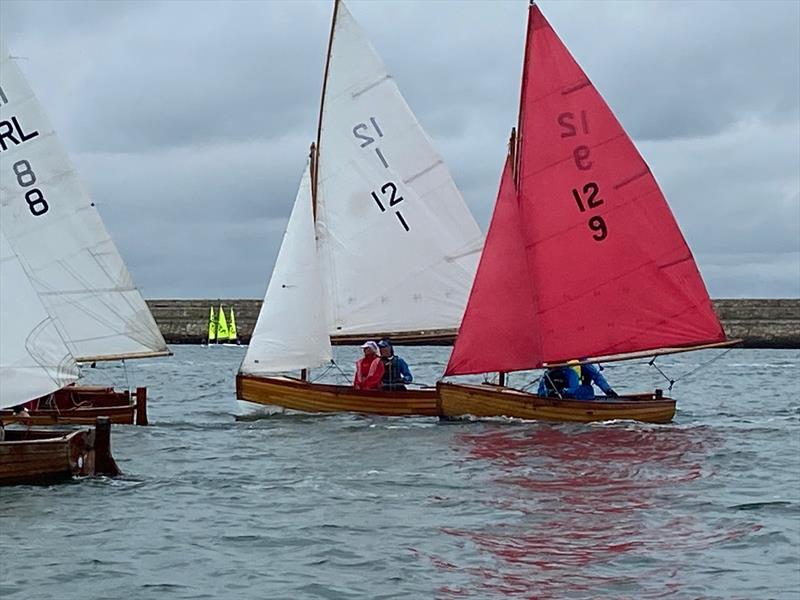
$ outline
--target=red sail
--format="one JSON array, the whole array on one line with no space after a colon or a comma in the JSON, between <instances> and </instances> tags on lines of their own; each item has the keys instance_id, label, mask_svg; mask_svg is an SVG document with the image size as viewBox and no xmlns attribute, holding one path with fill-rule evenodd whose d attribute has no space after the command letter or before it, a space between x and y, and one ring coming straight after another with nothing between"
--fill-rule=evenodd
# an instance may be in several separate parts
<instances>
[{"instance_id":1,"label":"red sail","mask_svg":"<svg viewBox=\"0 0 800 600\"><path fill-rule=\"evenodd\" d=\"M498 219L499 202L448 373L453 374L476 372L472 367L461 367L479 360L465 358L461 340L470 340L469 353L480 358L481 371L534 368L575 358L585 358L721 342L725 336L690 251L650 170L613 114L536 6L530 7L521 99L517 219ZM525 274L510 272L505 280L499 274L503 264L518 264L518 258L511 258L520 227L525 256ZM492 311L503 314L492 316L495 342L475 315L487 315ZM526 283L507 280L525 277ZM495 294L489 294L492 285L498 286ZM494 231L507 226L506 232Z\"/></svg>"},{"instance_id":2,"label":"red sail","mask_svg":"<svg viewBox=\"0 0 800 600\"><path fill-rule=\"evenodd\" d=\"M505 165L494 211L475 279L456 342L446 370L445 375L520 370L530 367L530 357L536 354L536 346L533 337L537 330L531 282L529 278L520 223L520 217L510 158Z\"/></svg>"}]
</instances>

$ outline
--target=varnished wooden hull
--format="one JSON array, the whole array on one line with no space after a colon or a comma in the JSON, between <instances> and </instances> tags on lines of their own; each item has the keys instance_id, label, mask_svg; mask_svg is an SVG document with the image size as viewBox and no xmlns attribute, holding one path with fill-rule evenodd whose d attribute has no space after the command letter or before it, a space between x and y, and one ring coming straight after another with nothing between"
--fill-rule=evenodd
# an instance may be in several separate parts
<instances>
[{"instance_id":1,"label":"varnished wooden hull","mask_svg":"<svg viewBox=\"0 0 800 600\"><path fill-rule=\"evenodd\" d=\"M84 428L73 430L34 429L24 428L13 429L9 428L4 431L4 440L0 442L0 485L51 483L70 479L76 476L88 476L102 474L114 476L120 473L110 453L110 422L106 419L102 425L99 421L95 428Z\"/></svg>"},{"instance_id":2,"label":"varnished wooden hull","mask_svg":"<svg viewBox=\"0 0 800 600\"><path fill-rule=\"evenodd\" d=\"M664 397L658 397L654 394L640 394L605 400L580 400L543 398L533 394L499 386L440 383L436 386L440 396L442 416L453 418L469 416L480 417L497 417L501 416L532 420L587 422L621 419L655 423L669 423L675 414L675 400Z\"/></svg>"},{"instance_id":3,"label":"varnished wooden hull","mask_svg":"<svg viewBox=\"0 0 800 600\"><path fill-rule=\"evenodd\" d=\"M50 395L32 401L25 406L27 413L23 420L11 410L0 410L0 420L7 423L17 421L36 426L59 425L64 424L93 425L98 417L107 417L115 424L147 424L146 407L146 388L138 388L133 396L127 391L119 392L110 387L76 386L68 386Z\"/></svg>"},{"instance_id":4,"label":"varnished wooden hull","mask_svg":"<svg viewBox=\"0 0 800 600\"><path fill-rule=\"evenodd\" d=\"M414 390L391 392L356 390L349 386L312 383L286 377L263 377L238 374L237 379L237 398L266 406L276 406L291 410L314 413L348 412L388 416L439 416L437 403L438 395L435 390Z\"/></svg>"}]
</instances>

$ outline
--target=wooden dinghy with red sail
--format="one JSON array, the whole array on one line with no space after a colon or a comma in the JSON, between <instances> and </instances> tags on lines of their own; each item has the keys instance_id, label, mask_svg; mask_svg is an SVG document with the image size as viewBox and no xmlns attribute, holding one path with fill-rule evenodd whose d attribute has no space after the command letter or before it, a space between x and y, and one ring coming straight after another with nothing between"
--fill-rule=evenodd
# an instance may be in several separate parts
<instances>
[{"instance_id":1,"label":"wooden dinghy with red sail","mask_svg":"<svg viewBox=\"0 0 800 600\"><path fill-rule=\"evenodd\" d=\"M517 134L513 134L492 220L465 314L445 373L449 376L495 372L508 372L544 368L578 359L582 362L617 360L726 344L726 339L692 255L653 175L610 109L535 4L530 6ZM501 416L562 421L625 419L662 423L672 420L676 402L657 392L583 401L543 397L503 386L467 385L439 382L443 416Z\"/></svg>"},{"instance_id":2,"label":"wooden dinghy with red sail","mask_svg":"<svg viewBox=\"0 0 800 600\"><path fill-rule=\"evenodd\" d=\"M342 2L334 3L317 138L301 183L255 329L237 378L237 398L258 404L309 412L351 412L399 416L410 415L437 416L437 392L432 388L396 392L355 390L351 386L308 382L308 369L331 363L331 338L360 341L388 336L425 341L454 333L464 310L482 241L481 233L445 166L371 44ZM301 379L280 374L301 369Z\"/></svg>"},{"instance_id":3,"label":"wooden dinghy with red sail","mask_svg":"<svg viewBox=\"0 0 800 600\"><path fill-rule=\"evenodd\" d=\"M18 258L0 228L0 357L0 409L16 406L31 397L47 394L77 380L79 373L78 367L22 267ZM110 419L103 417L98 419L95 427L75 430L32 429L26 413L5 414L0 419L0 485L23 483L47 483L74 476L100 474L115 475L119 473L110 451Z\"/></svg>"},{"instance_id":4,"label":"wooden dinghy with red sail","mask_svg":"<svg viewBox=\"0 0 800 600\"><path fill-rule=\"evenodd\" d=\"M80 181L65 150L61 145L43 109L16 63L0 39L0 170L3 174L0 189L0 226L70 353L80 364L170 355L165 342L144 300L134 284L94 205ZM136 392L117 391L110 387L92 387L72 385L40 397L30 396L25 404L32 423L93 423L98 416L106 416L116 423L146 423L146 388L138 388ZM9 411L0 411L0 418L9 416Z\"/></svg>"}]
</instances>

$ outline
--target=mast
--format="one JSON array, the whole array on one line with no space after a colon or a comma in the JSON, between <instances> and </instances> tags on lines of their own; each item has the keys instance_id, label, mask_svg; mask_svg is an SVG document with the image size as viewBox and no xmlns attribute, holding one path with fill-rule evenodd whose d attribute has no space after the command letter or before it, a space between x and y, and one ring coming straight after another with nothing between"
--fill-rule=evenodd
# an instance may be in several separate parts
<instances>
[{"instance_id":1,"label":"mast","mask_svg":"<svg viewBox=\"0 0 800 600\"><path fill-rule=\"evenodd\" d=\"M508 155L509 155L512 167L512 174L516 182L517 166L517 156L518 152L517 137L517 129L513 126L509 137L508 148Z\"/></svg>"},{"instance_id":2,"label":"mast","mask_svg":"<svg viewBox=\"0 0 800 600\"><path fill-rule=\"evenodd\" d=\"M330 63L334 32L340 0L334 0L334 5L331 23L322 88L317 132L315 145L312 144L311 185L311 190L313 213L314 220L316 220L317 203L318 166L319 164L318 157L320 149L322 122L328 75Z\"/></svg>"},{"instance_id":3,"label":"mast","mask_svg":"<svg viewBox=\"0 0 800 600\"><path fill-rule=\"evenodd\" d=\"M312 216L315 223L316 221L317 202L316 167L318 162L317 159L317 146L313 141L310 146L309 155L309 165L311 185Z\"/></svg>"},{"instance_id":4,"label":"mast","mask_svg":"<svg viewBox=\"0 0 800 600\"><path fill-rule=\"evenodd\" d=\"M518 113L518 121L516 129L516 135L512 132L513 143L512 162L512 170L514 178L515 186L518 190L520 186L519 175L519 152L517 151L521 143L521 139L524 134L522 126L523 114L523 108L525 105L525 92L529 75L528 70L532 41L532 23L535 4L535 0L530 0L527 26L525 47L521 80L520 99Z\"/></svg>"}]
</instances>

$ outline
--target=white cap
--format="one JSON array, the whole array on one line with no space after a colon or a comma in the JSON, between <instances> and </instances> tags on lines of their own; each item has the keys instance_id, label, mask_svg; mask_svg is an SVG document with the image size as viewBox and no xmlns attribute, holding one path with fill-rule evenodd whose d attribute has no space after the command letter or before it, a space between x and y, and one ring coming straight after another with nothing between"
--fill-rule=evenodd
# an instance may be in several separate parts
<instances>
[{"instance_id":1,"label":"white cap","mask_svg":"<svg viewBox=\"0 0 800 600\"><path fill-rule=\"evenodd\" d=\"M361 345L361 348L370 348L376 355L379 354L379 349L377 343L374 341L370 340Z\"/></svg>"}]
</instances>

